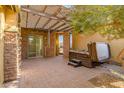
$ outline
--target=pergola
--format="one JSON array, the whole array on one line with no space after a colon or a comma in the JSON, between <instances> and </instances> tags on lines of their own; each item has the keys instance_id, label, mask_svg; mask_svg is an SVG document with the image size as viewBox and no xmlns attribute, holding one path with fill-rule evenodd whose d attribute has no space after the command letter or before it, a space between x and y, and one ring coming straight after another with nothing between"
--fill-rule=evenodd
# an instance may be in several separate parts
<instances>
[{"instance_id":1,"label":"pergola","mask_svg":"<svg viewBox=\"0 0 124 93\"><path fill-rule=\"evenodd\" d=\"M50 32L54 31L59 32L72 31L72 28L69 23L70 19L69 21L69 17L66 16L72 11L70 9L65 7L61 5L23 5L25 6L21 6L21 27L24 28L29 28L36 29L44 31L52 31Z\"/></svg>"}]
</instances>

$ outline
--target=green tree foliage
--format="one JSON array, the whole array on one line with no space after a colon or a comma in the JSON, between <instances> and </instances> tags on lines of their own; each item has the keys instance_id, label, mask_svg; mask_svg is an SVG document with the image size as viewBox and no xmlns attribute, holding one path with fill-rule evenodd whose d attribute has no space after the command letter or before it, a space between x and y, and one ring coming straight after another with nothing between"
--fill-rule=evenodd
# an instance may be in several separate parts
<instances>
[{"instance_id":1,"label":"green tree foliage","mask_svg":"<svg viewBox=\"0 0 124 93\"><path fill-rule=\"evenodd\" d=\"M109 6L105 6L101 5L103 6L97 5L92 6L90 5L91 6L86 5L83 5L79 6L73 6L73 10L71 14L69 15L71 20L70 24L71 24L74 30L74 31L79 32L81 32L87 34L92 34L98 32L102 35L106 37L110 40L115 39L124 38L124 6L116 6L118 5L114 6L114 5Z\"/></svg>"}]
</instances>

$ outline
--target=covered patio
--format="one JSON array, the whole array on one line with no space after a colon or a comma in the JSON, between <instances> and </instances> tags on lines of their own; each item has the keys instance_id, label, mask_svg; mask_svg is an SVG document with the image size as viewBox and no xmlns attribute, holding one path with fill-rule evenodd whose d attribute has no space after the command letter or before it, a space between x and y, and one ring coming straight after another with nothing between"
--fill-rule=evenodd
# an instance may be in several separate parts
<instances>
[{"instance_id":1,"label":"covered patio","mask_svg":"<svg viewBox=\"0 0 124 93\"><path fill-rule=\"evenodd\" d=\"M95 33L91 35L86 35L79 32L78 34L70 23L70 16L68 16L72 11L72 9L61 5L39 5L33 6L35 5L13 6L2 6L2 13L6 15L3 21L4 22L5 20L6 28L1 30L6 36L2 35L2 39L3 49L1 57L3 62L1 66L2 72L1 82L4 83L3 87L11 88L15 87L22 88L77 88L87 88L96 87L105 88L103 87L110 88L117 88L115 87L124 88L124 71L123 67L124 63L124 47L121 45L124 44L124 39L120 39L109 41L104 37L102 37L100 33ZM79 67L74 67L67 64L70 62L75 63L79 65ZM63 41L59 40L59 35L63 36ZM101 51L97 53L97 49ZM61 53L58 51L61 50ZM99 45L97 48L97 44Z\"/></svg>"}]
</instances>

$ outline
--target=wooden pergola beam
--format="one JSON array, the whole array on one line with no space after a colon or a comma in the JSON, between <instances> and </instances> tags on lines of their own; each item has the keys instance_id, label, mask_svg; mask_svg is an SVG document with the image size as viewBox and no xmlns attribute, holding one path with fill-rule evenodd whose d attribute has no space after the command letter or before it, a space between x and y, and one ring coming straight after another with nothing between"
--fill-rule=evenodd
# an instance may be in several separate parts
<instances>
[{"instance_id":1,"label":"wooden pergola beam","mask_svg":"<svg viewBox=\"0 0 124 93\"><path fill-rule=\"evenodd\" d=\"M20 27L23 29L29 29L34 30L47 32L49 29L36 28L32 28ZM49 31L53 31L55 30L51 30Z\"/></svg>"},{"instance_id":2,"label":"wooden pergola beam","mask_svg":"<svg viewBox=\"0 0 124 93\"><path fill-rule=\"evenodd\" d=\"M52 15L55 16L60 12L62 8L60 6L55 13ZM43 28L52 20L50 17L42 27Z\"/></svg>"},{"instance_id":3,"label":"wooden pergola beam","mask_svg":"<svg viewBox=\"0 0 124 93\"><path fill-rule=\"evenodd\" d=\"M51 20L52 19L48 19L44 25L43 24L42 28L46 28L45 27Z\"/></svg>"},{"instance_id":4,"label":"wooden pergola beam","mask_svg":"<svg viewBox=\"0 0 124 93\"><path fill-rule=\"evenodd\" d=\"M67 24L65 23L64 23L60 25L55 28L54 30L56 30L61 27Z\"/></svg>"},{"instance_id":5,"label":"wooden pergola beam","mask_svg":"<svg viewBox=\"0 0 124 93\"><path fill-rule=\"evenodd\" d=\"M46 13L41 12L28 8L22 7L21 10L26 12L30 13L41 16L53 19L54 20L65 21L63 20L68 21L70 21L65 19L66 18L60 18Z\"/></svg>"},{"instance_id":6,"label":"wooden pergola beam","mask_svg":"<svg viewBox=\"0 0 124 93\"><path fill-rule=\"evenodd\" d=\"M63 31L64 32L68 31L73 29L72 28L70 28Z\"/></svg>"},{"instance_id":7,"label":"wooden pergola beam","mask_svg":"<svg viewBox=\"0 0 124 93\"><path fill-rule=\"evenodd\" d=\"M28 13L27 11L26 18L26 27L27 29L28 21ZM29 8L29 5L26 7Z\"/></svg>"},{"instance_id":8,"label":"wooden pergola beam","mask_svg":"<svg viewBox=\"0 0 124 93\"><path fill-rule=\"evenodd\" d=\"M60 30L60 31L64 30L68 28L70 28L70 26L65 26L67 27L64 27L58 30Z\"/></svg>"},{"instance_id":9,"label":"wooden pergola beam","mask_svg":"<svg viewBox=\"0 0 124 93\"><path fill-rule=\"evenodd\" d=\"M42 16L40 16L37 21L35 25L35 29L36 28ZM44 9L42 10L43 14L47 8L47 5L45 5Z\"/></svg>"},{"instance_id":10,"label":"wooden pergola beam","mask_svg":"<svg viewBox=\"0 0 124 93\"><path fill-rule=\"evenodd\" d=\"M56 26L59 22L60 21L56 21L54 24L49 27L49 29L51 29Z\"/></svg>"}]
</instances>

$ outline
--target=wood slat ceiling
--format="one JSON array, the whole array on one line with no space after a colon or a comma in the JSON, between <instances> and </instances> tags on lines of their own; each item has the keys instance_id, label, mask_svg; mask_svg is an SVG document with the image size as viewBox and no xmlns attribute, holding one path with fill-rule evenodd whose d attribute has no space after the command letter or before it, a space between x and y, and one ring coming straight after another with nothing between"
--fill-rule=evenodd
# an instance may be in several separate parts
<instances>
[{"instance_id":1,"label":"wood slat ceiling","mask_svg":"<svg viewBox=\"0 0 124 93\"><path fill-rule=\"evenodd\" d=\"M67 10L64 6L56 5L32 5L26 6L24 5L20 7L22 8L21 15L21 27L27 28L42 29L43 31L43 28L46 32L46 30L57 31L65 31L67 28L71 28L69 24L68 23L69 20L65 20L68 18L66 18L68 13L70 12L68 8ZM70 30L72 29L68 29Z\"/></svg>"}]
</instances>

